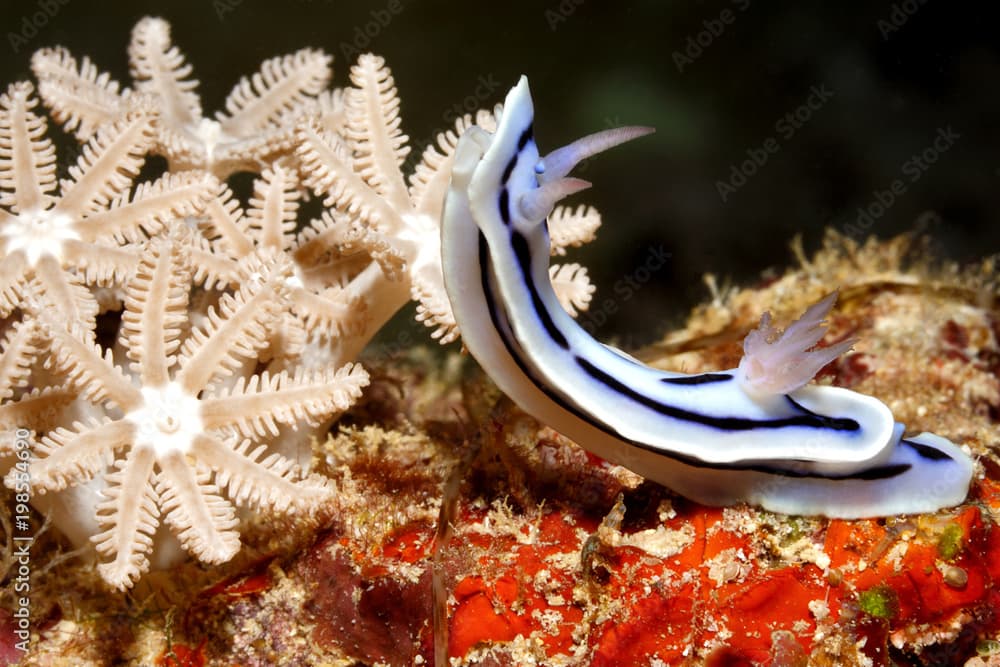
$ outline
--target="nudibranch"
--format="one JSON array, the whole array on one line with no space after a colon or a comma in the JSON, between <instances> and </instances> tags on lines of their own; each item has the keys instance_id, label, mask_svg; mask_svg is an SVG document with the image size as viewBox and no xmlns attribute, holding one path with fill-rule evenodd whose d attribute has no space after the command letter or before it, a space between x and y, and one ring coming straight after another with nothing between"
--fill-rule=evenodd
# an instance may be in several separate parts
<instances>
[{"instance_id":1,"label":"nudibranch","mask_svg":"<svg viewBox=\"0 0 1000 667\"><path fill-rule=\"evenodd\" d=\"M949 440L928 433L906 438L887 406L878 400L843 388L807 384L818 369L845 350L851 342L809 352L824 334L822 321L835 295L814 306L777 338L767 319L745 339L745 357L737 369L693 375L656 370L591 338L560 306L548 277L549 241L546 219L560 199L591 185L568 175L580 160L652 130L644 128L621 128L590 135L541 158L533 136L533 102L524 76L497 109L497 127L494 134L474 125L459 140L442 225L442 257L445 286L466 347L501 389L524 410L602 458L624 466L695 501L715 506L747 502L776 512L850 518L926 512L960 503L966 496L974 467L971 458Z\"/></svg>"}]
</instances>

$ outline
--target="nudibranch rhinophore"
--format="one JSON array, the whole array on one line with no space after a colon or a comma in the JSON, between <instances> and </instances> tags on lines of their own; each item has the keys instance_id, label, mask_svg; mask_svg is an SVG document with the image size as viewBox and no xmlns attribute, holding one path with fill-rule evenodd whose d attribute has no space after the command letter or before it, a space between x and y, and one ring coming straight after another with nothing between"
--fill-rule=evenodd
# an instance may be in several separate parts
<instances>
[{"instance_id":1,"label":"nudibranch rhinophore","mask_svg":"<svg viewBox=\"0 0 1000 667\"><path fill-rule=\"evenodd\" d=\"M478 126L469 127L458 143L442 228L442 258L445 284L464 344L497 385L524 410L602 458L625 467L700 503L719 506L747 502L776 512L850 518L926 512L960 503L966 496L974 467L971 458L949 440L928 433L906 438L886 405L874 398L842 388L807 384L820 367L847 349L852 341L809 352L825 332L822 320L833 303L834 294L814 306L775 340L767 315L745 341L745 357L737 369L693 375L653 369L591 338L561 307L551 285L548 270L550 244L546 219L558 201L590 184L567 175L584 158L650 131L646 128L620 128L591 135L540 158L533 135L533 102L524 76L497 109L497 129L492 134Z\"/></svg>"}]
</instances>

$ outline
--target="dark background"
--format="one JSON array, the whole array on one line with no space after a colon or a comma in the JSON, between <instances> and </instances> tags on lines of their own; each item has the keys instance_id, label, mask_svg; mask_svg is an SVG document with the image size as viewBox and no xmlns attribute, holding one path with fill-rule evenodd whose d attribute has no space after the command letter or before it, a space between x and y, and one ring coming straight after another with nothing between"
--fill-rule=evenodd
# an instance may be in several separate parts
<instances>
[{"instance_id":1,"label":"dark background","mask_svg":"<svg viewBox=\"0 0 1000 667\"><path fill-rule=\"evenodd\" d=\"M403 130L420 146L447 124L468 97L482 93L482 106L493 106L522 72L529 76L536 103L536 135L543 152L585 134L619 124L652 124L658 133L588 162L582 174L596 185L575 200L597 205L605 217L598 241L573 257L588 265L600 297L620 297L613 287L649 259L651 248L662 246L672 257L596 332L630 347L654 339L707 294L700 277L706 271L747 283L767 268L791 264L788 241L801 232L808 252L817 248L826 225L843 230L897 178L906 188L866 230L885 238L923 223L944 255L964 263L1000 251L1000 94L1000 24L989 3L927 2L766 3L755 0L600 2L594 0L484 3L407 0L364 2L221 0L192 3L90 3L76 0L5 3L0 26L0 81L28 78L32 50L61 43L128 85L127 46L132 25L144 14L160 15L171 22L173 39L194 67L206 116L218 109L239 76L254 73L263 59L311 45L334 54L335 85L345 85L352 54L368 49L387 57L402 97ZM723 203L716 185L771 136L779 149ZM912 182L911 156L931 147L939 130L950 127L960 137ZM779 121L802 105L816 88L832 92L791 135ZM699 34L703 47L691 47L681 68L676 60Z\"/></svg>"}]
</instances>

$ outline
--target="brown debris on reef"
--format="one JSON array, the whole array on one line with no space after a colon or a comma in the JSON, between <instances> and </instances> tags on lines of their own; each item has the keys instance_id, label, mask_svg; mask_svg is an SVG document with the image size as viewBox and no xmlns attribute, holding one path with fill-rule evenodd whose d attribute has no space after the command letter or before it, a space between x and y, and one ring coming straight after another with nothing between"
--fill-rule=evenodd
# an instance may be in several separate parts
<instances>
[{"instance_id":1,"label":"brown debris on reef","mask_svg":"<svg viewBox=\"0 0 1000 667\"><path fill-rule=\"evenodd\" d=\"M841 293L825 343L857 336L856 348L825 368L818 380L878 396L914 431L933 430L970 449L982 468L965 505L931 515L872 521L837 521L776 515L744 506L722 510L695 505L621 468L604 463L523 414L488 383L468 358L437 356L422 348L372 364L373 386L330 438L316 447L315 471L332 477L338 492L322 515L300 525L259 525L245 530L248 546L235 561L212 568L192 563L154 577L125 597L105 593L90 562L70 559L46 570L56 536L43 536L36 545L32 598L36 637L24 664L291 665L434 665L431 584L434 565L447 592L447 643L452 665L735 665L889 665L986 664L1000 632L1000 529L1000 293L993 259L971 269L930 265L921 240L912 236L860 243L831 232L816 255L762 286L720 294L695 310L686 327L637 355L658 367L689 372L731 367L739 361L742 339L766 309L784 323L836 286ZM454 501L453 536L436 547L435 532L447 479L457 470L463 480Z\"/></svg>"}]
</instances>

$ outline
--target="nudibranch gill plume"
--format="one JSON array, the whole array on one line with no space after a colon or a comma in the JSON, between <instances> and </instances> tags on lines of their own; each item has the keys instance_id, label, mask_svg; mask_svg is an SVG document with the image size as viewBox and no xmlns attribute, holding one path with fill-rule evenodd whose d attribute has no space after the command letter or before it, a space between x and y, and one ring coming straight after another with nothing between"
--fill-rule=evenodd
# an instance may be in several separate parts
<instances>
[{"instance_id":1,"label":"nudibranch gill plume","mask_svg":"<svg viewBox=\"0 0 1000 667\"><path fill-rule=\"evenodd\" d=\"M716 506L745 502L783 513L849 518L928 512L960 503L966 496L974 468L972 459L947 439L928 433L903 438L904 428L881 401L843 388L807 384L819 369L849 347L851 341L810 351L824 334L823 319L833 304L835 293L814 306L778 337L765 314L760 328L746 337L744 359L736 369L692 375L654 369L595 340L560 307L548 274L550 247L546 219L560 199L591 185L568 174L582 159L650 131L646 128L621 128L590 135L541 158L533 134L533 102L524 76L498 108L495 133L473 125L459 140L442 226L442 256L445 284L464 344L497 385L524 410L602 458L628 468L695 501Z\"/></svg>"}]
</instances>

